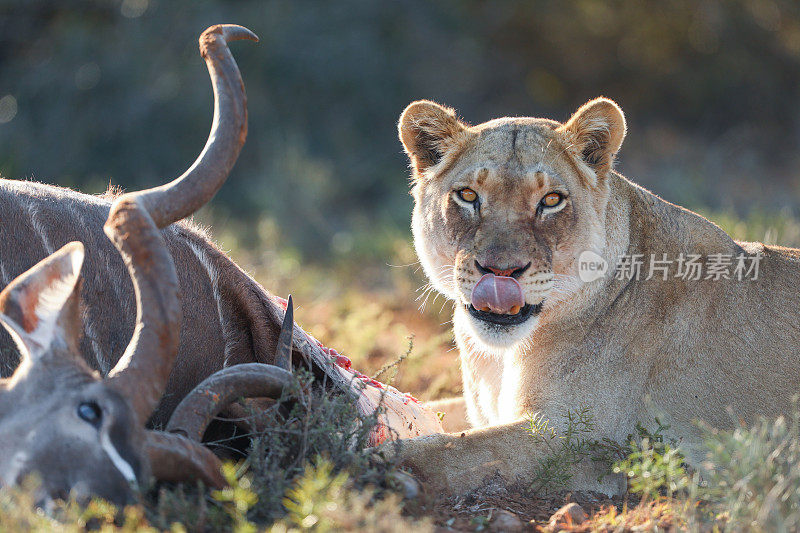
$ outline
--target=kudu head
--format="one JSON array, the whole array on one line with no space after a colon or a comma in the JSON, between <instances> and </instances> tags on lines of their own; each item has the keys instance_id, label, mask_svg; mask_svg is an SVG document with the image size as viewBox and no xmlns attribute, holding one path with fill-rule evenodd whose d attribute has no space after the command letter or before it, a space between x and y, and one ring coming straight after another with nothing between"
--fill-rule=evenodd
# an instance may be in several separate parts
<instances>
[{"instance_id":1,"label":"kudu head","mask_svg":"<svg viewBox=\"0 0 800 533\"><path fill-rule=\"evenodd\" d=\"M13 485L32 473L40 479L40 501L72 494L80 497L99 496L118 503L129 501L136 485L146 483L152 476L167 481L199 479L216 486L223 484L217 459L206 448L179 435L144 429L146 421L161 399L178 350L181 315L177 271L159 230L197 210L213 196L226 179L246 138L246 100L240 74L226 43L235 39L258 39L248 30L232 24L210 27L200 38L200 50L208 66L215 95L215 114L209 140L197 160L182 176L163 186L121 196L113 203L104 230L121 254L133 282L137 305L137 320L132 340L116 365L105 378L87 366L80 354L81 310L78 305L84 249L80 242L69 243L18 277L0 293L0 320L16 341L23 359L11 378L0 380L0 485Z\"/></svg>"},{"instance_id":2,"label":"kudu head","mask_svg":"<svg viewBox=\"0 0 800 533\"><path fill-rule=\"evenodd\" d=\"M129 486L147 478L147 461L143 460L142 444L145 440L145 431L124 394L85 365L78 349L80 271L84 255L83 244L73 241L33 267L15 280L0 295L0 320L15 340L23 358L14 375L0 389L0 450L0 472L3 484L13 484L33 473L42 480L42 496L66 496L70 491L79 496L96 494L117 502L125 502L129 495Z\"/></svg>"}]
</instances>

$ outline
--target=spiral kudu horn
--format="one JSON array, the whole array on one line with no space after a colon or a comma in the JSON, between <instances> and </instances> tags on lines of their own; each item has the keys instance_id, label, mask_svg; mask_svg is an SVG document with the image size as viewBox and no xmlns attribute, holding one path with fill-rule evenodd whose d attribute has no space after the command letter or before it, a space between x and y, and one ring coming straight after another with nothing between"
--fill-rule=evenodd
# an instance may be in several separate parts
<instances>
[{"instance_id":1,"label":"spiral kudu horn","mask_svg":"<svg viewBox=\"0 0 800 533\"><path fill-rule=\"evenodd\" d=\"M123 195L114 204L105 227L106 233L120 251L134 281L138 310L135 333L124 355L109 374L109 378L136 404L136 411L141 420L146 420L160 401L177 352L180 317L177 277L174 265L158 229L189 215L210 200L224 182L236 159L245 140L247 129L246 99L240 74L227 45L228 41L243 39L258 40L255 35L243 27L232 25L217 25L206 30L200 37L200 50L208 66L215 98L214 120L206 146L192 166L181 176L167 184L147 190Z\"/></svg>"},{"instance_id":2,"label":"spiral kudu horn","mask_svg":"<svg viewBox=\"0 0 800 533\"><path fill-rule=\"evenodd\" d=\"M242 39L258 40L252 32L237 25L215 25L204 31L199 40L201 54L206 61L213 87L215 106L212 128L204 149L192 166L181 176L167 184L147 190L123 195L114 202L104 229L122 256L133 282L137 306L137 316L134 334L123 356L108 375L108 382L129 399L140 423L144 424L161 399L178 350L181 315L178 280L174 264L159 229L191 214L210 200L222 185L235 162L246 137L247 129L246 95L238 68L227 46L227 42ZM175 479L199 476L212 484L222 484L216 459L209 451L174 435L156 434L150 436L152 469L156 477ZM174 450L170 467L166 457Z\"/></svg>"},{"instance_id":3,"label":"spiral kudu horn","mask_svg":"<svg viewBox=\"0 0 800 533\"><path fill-rule=\"evenodd\" d=\"M222 410L240 398L280 398L286 388L290 386L293 380L291 369L292 338L294 326L293 315L293 303L290 295L276 347L275 360L280 366L257 363L235 365L216 372L198 385L184 398L175 410L166 428L168 432L178 434L200 442L208 425Z\"/></svg>"}]
</instances>

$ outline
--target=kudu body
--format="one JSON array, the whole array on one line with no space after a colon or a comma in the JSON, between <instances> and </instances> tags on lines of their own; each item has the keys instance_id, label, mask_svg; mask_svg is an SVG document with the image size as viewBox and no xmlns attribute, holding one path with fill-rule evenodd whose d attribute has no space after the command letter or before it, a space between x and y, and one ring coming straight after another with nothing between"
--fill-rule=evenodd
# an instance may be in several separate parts
<instances>
[{"instance_id":1,"label":"kudu body","mask_svg":"<svg viewBox=\"0 0 800 533\"><path fill-rule=\"evenodd\" d=\"M0 237L4 242L0 264L5 289L0 293L0 321L7 330L2 359L7 378L0 380L0 486L15 484L31 473L40 476L42 501L72 493L81 496L98 495L120 503L130 499L132 487L148 479L151 473L158 479L175 481L199 478L212 485L223 485L217 459L203 446L178 434L147 430L144 425L170 386L175 399L185 395L190 387L238 355L223 345L226 341L249 348L255 342L227 337L211 306L199 304L196 295L208 295L208 302L216 302L215 291L236 290L220 282L224 267L240 273L230 262L212 262L222 257L202 235L185 225L169 225L193 213L216 193L233 166L246 136L246 103L240 75L226 44L228 40L254 39L254 35L243 27L227 25L210 27L200 38L201 52L209 68L215 97L214 123L206 147L188 172L167 185L118 197L113 202L39 184L5 181L0 184ZM167 382L180 349L184 356L176 368L183 379ZM271 366L266 374L280 373L285 382L291 374ZM186 324L203 324L194 329Z\"/></svg>"}]
</instances>

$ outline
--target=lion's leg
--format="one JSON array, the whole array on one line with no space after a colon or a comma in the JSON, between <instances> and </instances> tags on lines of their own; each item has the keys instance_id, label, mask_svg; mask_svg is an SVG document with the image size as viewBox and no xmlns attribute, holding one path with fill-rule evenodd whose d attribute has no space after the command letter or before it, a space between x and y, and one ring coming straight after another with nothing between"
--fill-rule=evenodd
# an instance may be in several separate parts
<instances>
[{"instance_id":1,"label":"lion's leg","mask_svg":"<svg viewBox=\"0 0 800 533\"><path fill-rule=\"evenodd\" d=\"M467 418L467 411L465 401L463 397L457 397L438 400L425 403L426 407L436 412L443 412L442 425L444 430L449 433L462 432L472 427Z\"/></svg>"},{"instance_id":2,"label":"lion's leg","mask_svg":"<svg viewBox=\"0 0 800 533\"><path fill-rule=\"evenodd\" d=\"M500 474L506 482L532 483L541 466L541 462L553 451L530 435L528 421L519 421L510 424L470 430L463 433L430 435L401 441L401 464L409 468L425 483L437 490L443 490L458 494L480 487L486 479ZM624 491L624 479L612 474L598 481L598 477L604 472L588 458L577 465L564 465L571 477L564 488L571 489L593 490L608 494L618 494Z\"/></svg>"}]
</instances>

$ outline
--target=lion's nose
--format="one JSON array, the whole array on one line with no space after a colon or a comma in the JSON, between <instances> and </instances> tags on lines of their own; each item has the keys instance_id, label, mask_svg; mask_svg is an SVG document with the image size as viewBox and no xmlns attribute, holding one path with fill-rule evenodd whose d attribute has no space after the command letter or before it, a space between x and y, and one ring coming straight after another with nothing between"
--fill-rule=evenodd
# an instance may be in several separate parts
<instances>
[{"instance_id":1,"label":"lion's nose","mask_svg":"<svg viewBox=\"0 0 800 533\"><path fill-rule=\"evenodd\" d=\"M523 266L515 266L503 268L498 266L491 265L482 265L477 261L474 262L478 270L483 274L491 273L497 276L501 276L518 278L531 266L530 262Z\"/></svg>"}]
</instances>

